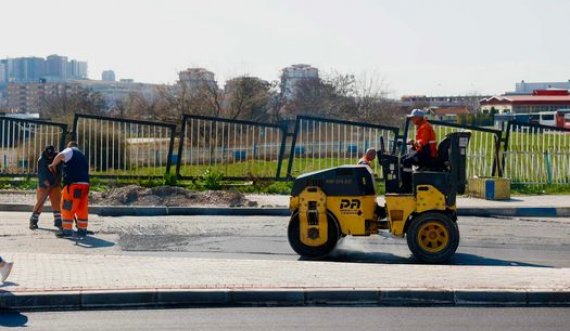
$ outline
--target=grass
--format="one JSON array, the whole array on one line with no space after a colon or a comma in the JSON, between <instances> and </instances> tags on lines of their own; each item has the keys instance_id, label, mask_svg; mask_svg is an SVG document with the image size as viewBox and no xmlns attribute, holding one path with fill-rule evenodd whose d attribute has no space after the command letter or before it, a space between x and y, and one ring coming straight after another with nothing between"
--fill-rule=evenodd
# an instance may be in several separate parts
<instances>
[{"instance_id":1,"label":"grass","mask_svg":"<svg viewBox=\"0 0 570 331\"><path fill-rule=\"evenodd\" d=\"M565 195L570 194L570 185L539 185L517 184L511 184L511 194L514 195Z\"/></svg>"}]
</instances>

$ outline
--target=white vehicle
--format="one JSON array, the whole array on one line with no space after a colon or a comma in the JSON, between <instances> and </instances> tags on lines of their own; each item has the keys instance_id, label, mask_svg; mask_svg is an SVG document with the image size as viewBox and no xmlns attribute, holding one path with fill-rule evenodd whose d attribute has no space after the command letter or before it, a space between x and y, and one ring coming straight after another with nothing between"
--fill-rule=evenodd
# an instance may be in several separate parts
<instances>
[{"instance_id":1,"label":"white vehicle","mask_svg":"<svg viewBox=\"0 0 570 331\"><path fill-rule=\"evenodd\" d=\"M551 126L555 127L556 125L556 123L555 112L551 111L549 112L540 112L539 115L540 116L539 120L539 124L547 126Z\"/></svg>"}]
</instances>

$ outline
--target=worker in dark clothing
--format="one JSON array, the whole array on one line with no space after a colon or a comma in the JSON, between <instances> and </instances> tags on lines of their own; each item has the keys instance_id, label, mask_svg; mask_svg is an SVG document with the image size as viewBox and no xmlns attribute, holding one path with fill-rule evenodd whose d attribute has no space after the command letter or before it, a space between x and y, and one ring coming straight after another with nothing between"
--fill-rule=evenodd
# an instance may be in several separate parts
<instances>
[{"instance_id":1,"label":"worker in dark clothing","mask_svg":"<svg viewBox=\"0 0 570 331\"><path fill-rule=\"evenodd\" d=\"M62 225L56 235L58 237L71 237L73 234L73 223L76 218L77 234L80 238L87 236L88 218L89 173L89 165L86 156L77 147L77 142L71 141L63 151L56 156L50 166L50 170L55 171L58 165L63 162L62 177L63 184L61 208L62 214Z\"/></svg>"},{"instance_id":2,"label":"worker in dark clothing","mask_svg":"<svg viewBox=\"0 0 570 331\"><path fill-rule=\"evenodd\" d=\"M37 168L38 177L37 200L29 221L29 227L32 231L38 228L39 217L42 211L45 202L48 196L52 207L54 221L54 226L59 227L61 226L62 222L60 210L61 200L61 167L58 167L53 174L48 167L56 156L56 152L54 146L49 145L44 148L38 161Z\"/></svg>"},{"instance_id":3,"label":"worker in dark clothing","mask_svg":"<svg viewBox=\"0 0 570 331\"><path fill-rule=\"evenodd\" d=\"M425 113L419 109L414 109L408 116L410 120L416 127L416 133L415 140L408 141L408 145L411 145L411 151L403 157L402 162L403 169L402 178L403 187L402 188L404 192L412 192L412 166L427 166L438 156L436 134L431 124L425 118Z\"/></svg>"},{"instance_id":4,"label":"worker in dark clothing","mask_svg":"<svg viewBox=\"0 0 570 331\"><path fill-rule=\"evenodd\" d=\"M369 168L371 169L372 165L372 163L376 157L377 151L376 153L376 149L372 148L368 148L364 156L358 161L357 165L365 165Z\"/></svg>"}]
</instances>

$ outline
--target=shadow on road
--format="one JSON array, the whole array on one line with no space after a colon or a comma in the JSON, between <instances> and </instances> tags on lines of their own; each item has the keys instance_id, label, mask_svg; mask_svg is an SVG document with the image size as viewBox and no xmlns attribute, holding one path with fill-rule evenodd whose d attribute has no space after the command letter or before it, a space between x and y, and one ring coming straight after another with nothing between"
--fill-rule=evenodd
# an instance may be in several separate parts
<instances>
[{"instance_id":1,"label":"shadow on road","mask_svg":"<svg viewBox=\"0 0 570 331\"><path fill-rule=\"evenodd\" d=\"M423 264L412 256L406 257L383 252L362 252L337 249L329 256L324 261L351 263L368 263L391 264ZM495 259L477 255L465 253L456 253L448 265L488 266L530 267L554 268L552 266L528 263L516 261Z\"/></svg>"},{"instance_id":2,"label":"shadow on road","mask_svg":"<svg viewBox=\"0 0 570 331\"><path fill-rule=\"evenodd\" d=\"M0 288L4 287L13 286L17 286L20 284L9 281L5 281L2 283L0 283ZM1 290L0 292L1 294Z\"/></svg>"},{"instance_id":3,"label":"shadow on road","mask_svg":"<svg viewBox=\"0 0 570 331\"><path fill-rule=\"evenodd\" d=\"M13 311L6 311L4 312L0 312L0 327L26 327L26 325L28 321L28 317L19 312Z\"/></svg>"},{"instance_id":4,"label":"shadow on road","mask_svg":"<svg viewBox=\"0 0 570 331\"><path fill-rule=\"evenodd\" d=\"M516 261L510 260L503 260L491 258L486 257L472 254L464 253L456 253L453 259L451 264L460 265L483 266L500 266L523 267L532 267L553 268L552 266L537 264Z\"/></svg>"},{"instance_id":5,"label":"shadow on road","mask_svg":"<svg viewBox=\"0 0 570 331\"><path fill-rule=\"evenodd\" d=\"M74 241L78 247L87 248L91 249L92 248L102 248L111 247L115 245L115 243L113 242L102 239L92 236L88 236L80 240L76 238L70 238L67 240Z\"/></svg>"}]
</instances>

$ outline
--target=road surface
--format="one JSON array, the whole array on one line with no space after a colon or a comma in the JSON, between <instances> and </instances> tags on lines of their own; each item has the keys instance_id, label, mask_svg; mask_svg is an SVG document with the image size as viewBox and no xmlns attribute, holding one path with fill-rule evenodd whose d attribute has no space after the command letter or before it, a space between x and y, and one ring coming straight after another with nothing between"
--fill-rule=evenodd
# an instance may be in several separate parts
<instances>
[{"instance_id":1,"label":"road surface","mask_svg":"<svg viewBox=\"0 0 570 331\"><path fill-rule=\"evenodd\" d=\"M288 217L181 216L155 217L91 217L90 229L96 234L76 245L73 241L56 239L49 214L42 215L39 230L33 231L27 229L28 213L0 213L0 252L33 252L79 254L114 254L174 256L217 258L295 260L300 259L289 246L286 235ZM519 218L491 218L463 217L458 221L462 239L456 255L451 264L463 265L566 267L570 267L570 219L560 218L541 219ZM385 236L358 237L346 237L328 260L361 263L415 263L404 240Z\"/></svg>"},{"instance_id":2,"label":"road surface","mask_svg":"<svg viewBox=\"0 0 570 331\"><path fill-rule=\"evenodd\" d=\"M145 330L346 330L396 330L400 331L413 330L431 331L450 330L471 330L475 331L488 330L514 331L539 330L546 331L555 330L566 331L570 322L570 308L465 308L461 307L421 308L394 307L304 307L302 308L231 308L197 309L143 310L52 312L14 312L0 315L0 327L26 327L26 330L80 330L84 331Z\"/></svg>"}]
</instances>

